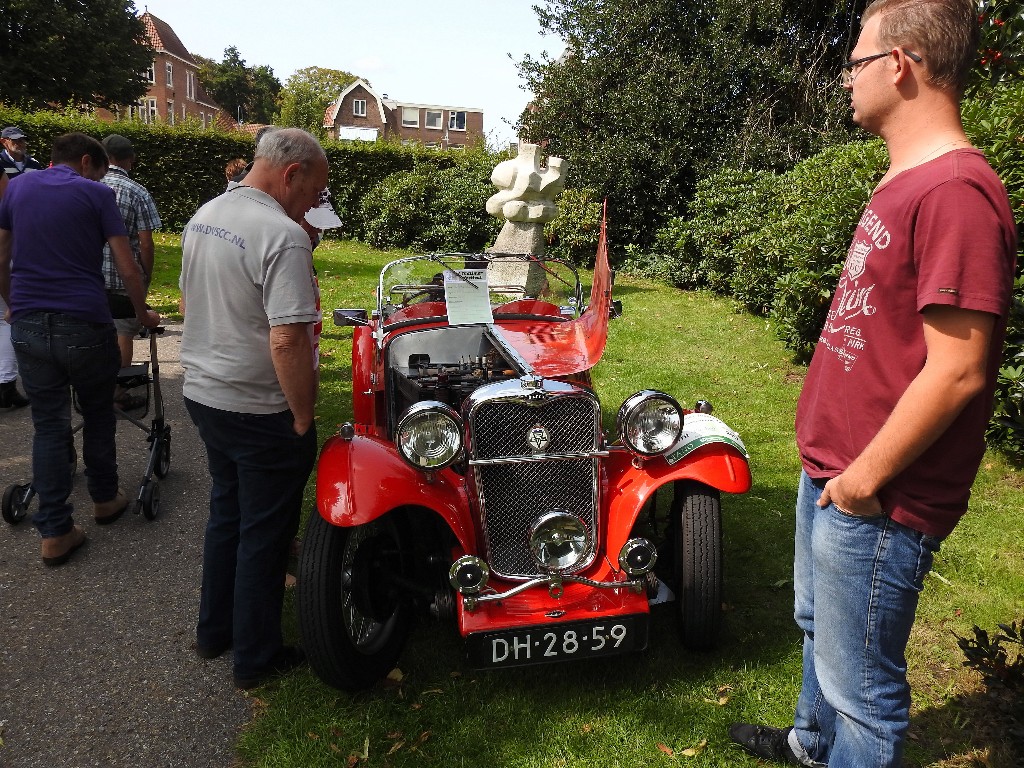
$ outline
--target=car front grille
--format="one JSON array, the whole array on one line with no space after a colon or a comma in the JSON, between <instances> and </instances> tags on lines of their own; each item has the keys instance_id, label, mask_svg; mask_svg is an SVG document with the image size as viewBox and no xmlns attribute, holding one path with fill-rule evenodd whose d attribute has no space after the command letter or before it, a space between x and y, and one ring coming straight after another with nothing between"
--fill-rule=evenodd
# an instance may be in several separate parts
<instances>
[{"instance_id":1,"label":"car front grille","mask_svg":"<svg viewBox=\"0 0 1024 768\"><path fill-rule=\"evenodd\" d=\"M596 399L587 392L576 390L574 394L535 401L525 397L485 401L474 410L470 423L472 438L472 460L488 460L518 457L523 461L475 465L475 477L490 567L496 575L512 577L531 577L541 575L528 547L529 529L538 516L554 509L562 509L579 517L588 529L591 541L597 541L597 459L588 455L597 450L600 409ZM551 442L537 458L527 439L536 425L544 426ZM544 455L584 454L579 458L543 459ZM586 557L575 570L583 568L593 557Z\"/></svg>"}]
</instances>

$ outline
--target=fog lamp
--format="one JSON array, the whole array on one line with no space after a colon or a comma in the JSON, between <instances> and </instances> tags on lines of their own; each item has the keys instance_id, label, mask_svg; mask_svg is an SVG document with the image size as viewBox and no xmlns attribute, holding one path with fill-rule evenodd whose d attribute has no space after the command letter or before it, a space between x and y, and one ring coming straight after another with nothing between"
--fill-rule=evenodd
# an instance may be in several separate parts
<instances>
[{"instance_id":1,"label":"fog lamp","mask_svg":"<svg viewBox=\"0 0 1024 768\"><path fill-rule=\"evenodd\" d=\"M682 428L682 410L676 400L667 394L652 390L644 390L629 397L620 408L617 418L617 426L619 434L630 450L643 455L650 456L665 452L677 442Z\"/></svg>"},{"instance_id":2,"label":"fog lamp","mask_svg":"<svg viewBox=\"0 0 1024 768\"><path fill-rule=\"evenodd\" d=\"M449 572L449 579L452 586L462 594L467 595L476 595L486 586L489 576L489 569L485 561L475 556L465 554L453 563Z\"/></svg>"},{"instance_id":3,"label":"fog lamp","mask_svg":"<svg viewBox=\"0 0 1024 768\"><path fill-rule=\"evenodd\" d=\"M415 468L427 470L440 470L454 462L462 452L462 422L456 412L449 406L438 401L422 401L408 408L399 419L396 434L396 444L403 458Z\"/></svg>"},{"instance_id":4,"label":"fog lamp","mask_svg":"<svg viewBox=\"0 0 1024 768\"><path fill-rule=\"evenodd\" d=\"M657 560L657 553L655 545L643 538L635 538L627 541L621 549L618 559L619 565L625 573L632 577L638 577L644 575L652 570Z\"/></svg>"},{"instance_id":5,"label":"fog lamp","mask_svg":"<svg viewBox=\"0 0 1024 768\"><path fill-rule=\"evenodd\" d=\"M553 510L540 516L534 523L529 532L529 544L532 555L542 570L546 572L563 572L580 563L590 550L590 543L586 527L578 517L563 510Z\"/></svg>"}]
</instances>

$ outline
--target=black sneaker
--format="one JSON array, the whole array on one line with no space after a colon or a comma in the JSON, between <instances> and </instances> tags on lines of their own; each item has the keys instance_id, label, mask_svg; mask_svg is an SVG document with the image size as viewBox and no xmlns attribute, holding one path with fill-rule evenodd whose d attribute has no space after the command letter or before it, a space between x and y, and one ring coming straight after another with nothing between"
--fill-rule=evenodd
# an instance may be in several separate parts
<instances>
[{"instance_id":1,"label":"black sneaker","mask_svg":"<svg viewBox=\"0 0 1024 768\"><path fill-rule=\"evenodd\" d=\"M295 669L305 663L305 655L302 649L296 646L282 646L275 655L269 666L262 673L244 678L234 674L234 684L238 689L246 690L260 686L275 677Z\"/></svg>"},{"instance_id":2,"label":"black sneaker","mask_svg":"<svg viewBox=\"0 0 1024 768\"><path fill-rule=\"evenodd\" d=\"M751 753L761 758L785 762L796 765L802 765L801 761L796 757L789 744L788 737L793 728L780 729L771 727L742 723L734 723L729 730L730 738Z\"/></svg>"}]
</instances>

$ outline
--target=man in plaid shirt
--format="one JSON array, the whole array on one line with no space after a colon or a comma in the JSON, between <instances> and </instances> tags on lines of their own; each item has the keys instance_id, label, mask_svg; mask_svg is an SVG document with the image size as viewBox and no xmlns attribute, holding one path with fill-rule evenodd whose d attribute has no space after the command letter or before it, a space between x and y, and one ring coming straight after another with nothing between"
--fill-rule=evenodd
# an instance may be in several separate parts
<instances>
[{"instance_id":1,"label":"man in plaid shirt","mask_svg":"<svg viewBox=\"0 0 1024 768\"><path fill-rule=\"evenodd\" d=\"M161 223L155 202L146 188L128 176L136 159L133 146L129 139L117 134L110 134L101 141L110 161L108 173L102 178L102 182L114 190L118 206L127 229L130 246L136 262L142 273L147 290L151 279L154 262L154 247L152 232L160 227ZM133 314L127 318L118 318L115 312L118 345L121 353L122 367L130 366L132 360L133 340L142 327ZM109 245L104 248L104 262L103 267L107 292L127 297L124 285L114 265Z\"/></svg>"}]
</instances>

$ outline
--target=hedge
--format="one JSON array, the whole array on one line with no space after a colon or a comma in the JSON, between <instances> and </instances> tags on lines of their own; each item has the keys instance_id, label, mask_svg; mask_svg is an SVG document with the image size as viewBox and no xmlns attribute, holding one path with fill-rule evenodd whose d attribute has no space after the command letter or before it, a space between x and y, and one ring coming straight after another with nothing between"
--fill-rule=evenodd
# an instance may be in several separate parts
<instances>
[{"instance_id":1,"label":"hedge","mask_svg":"<svg viewBox=\"0 0 1024 768\"><path fill-rule=\"evenodd\" d=\"M0 125L18 125L28 136L30 153L45 164L49 161L49 150L55 137L71 131L81 131L99 139L116 132L132 140L138 160L131 174L151 192L157 204L165 230L181 229L200 206L225 190L224 165L234 157L252 158L254 138L246 133L202 129L193 120L174 126L161 124L149 125L134 121L108 123L73 113L40 112L26 113L0 105ZM367 227L362 201L374 193L381 183L397 174L428 166L438 172L453 169L445 178L452 191L472 184L478 193L483 184L493 193L488 180L492 168L507 155L491 154L481 147L458 150L439 151L416 145L405 146L389 142L327 142L323 144L330 165L329 184L333 204L344 224L332 235L365 238ZM442 239L442 234L457 239L463 232L451 222L451 208L459 209L449 193L437 196L443 209L436 218L430 210L423 213L446 222L432 237L443 247L456 249L460 244ZM416 233L402 231L394 234L395 247L412 246Z\"/></svg>"},{"instance_id":2,"label":"hedge","mask_svg":"<svg viewBox=\"0 0 1024 768\"><path fill-rule=\"evenodd\" d=\"M876 139L833 147L801 163L785 174L743 173L726 169L699 183L686 217L674 218L658 233L649 271L667 277L682 287L709 289L736 299L749 311L770 317L797 361L809 360L826 315L856 222L888 163L883 143ZM983 150L1006 185L1019 229L1024 221L1024 82L998 88L964 105L964 125L974 144ZM1024 281L1019 279L1015 288L990 439L1024 459ZM1018 274L1022 265L1018 253Z\"/></svg>"}]
</instances>

